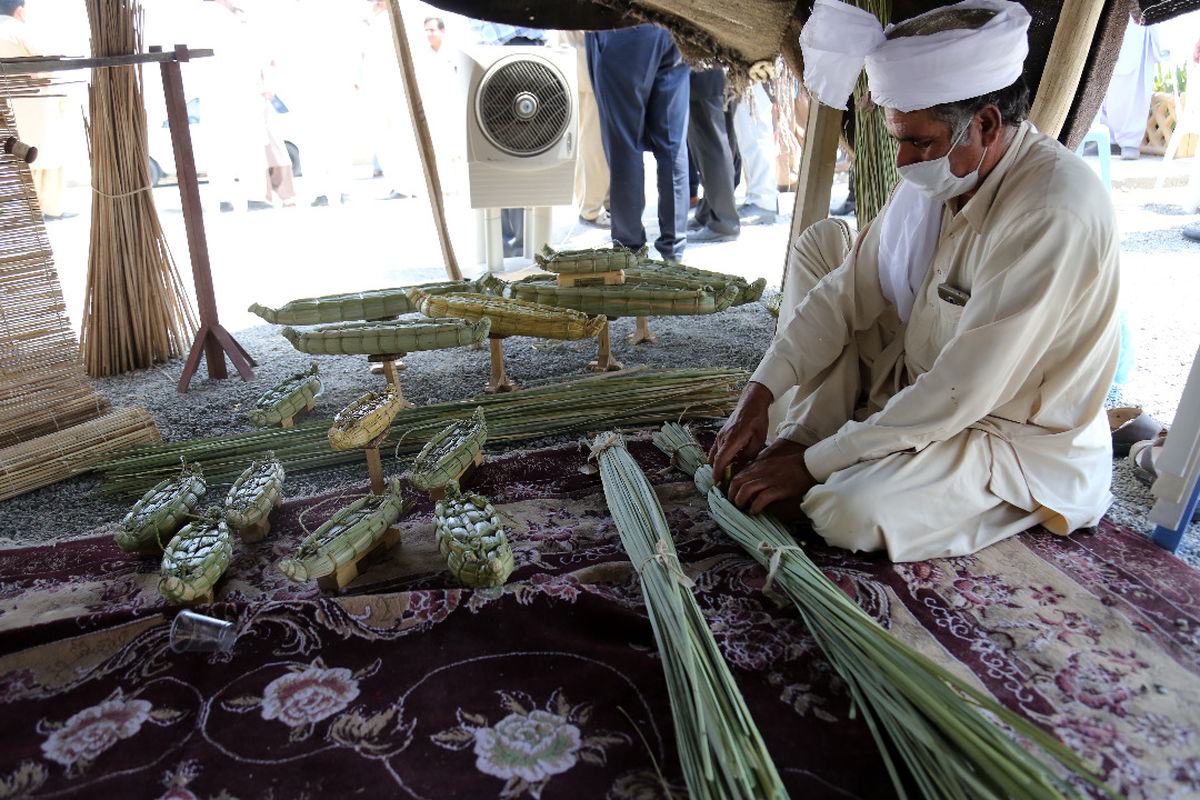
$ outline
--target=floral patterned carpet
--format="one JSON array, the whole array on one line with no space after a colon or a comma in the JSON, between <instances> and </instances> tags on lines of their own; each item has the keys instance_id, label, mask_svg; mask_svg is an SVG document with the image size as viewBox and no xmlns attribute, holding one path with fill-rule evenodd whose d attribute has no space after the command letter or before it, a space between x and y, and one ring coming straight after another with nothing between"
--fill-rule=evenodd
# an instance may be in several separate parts
<instances>
[{"instance_id":1,"label":"floral patterned carpet","mask_svg":"<svg viewBox=\"0 0 1200 800\"><path fill-rule=\"evenodd\" d=\"M506 518L518 568L502 590L472 591L454 587L436 554L427 500L402 521L403 543L337 595L286 580L273 565L340 503L293 499L276 513L268 539L239 549L213 604L198 610L237 622L239 638L229 654L172 653L167 623L175 612L156 595L156 559L121 553L106 533L51 546L0 551L0 798L88 796L198 798L398 797L636 799L685 796L662 673L635 574L624 555L584 448L568 446L486 460L473 488L490 497ZM1035 530L970 557L903 564L806 545L828 576L895 635L980 685L1099 765L1110 787L1135 799L1200 796L1200 574L1140 537L1104 523L1097 534L1060 538ZM766 573L716 529L694 489L645 441L629 445L657 488L694 590L793 798L881 798L894 794L867 731L796 613L762 592Z\"/></svg>"}]
</instances>

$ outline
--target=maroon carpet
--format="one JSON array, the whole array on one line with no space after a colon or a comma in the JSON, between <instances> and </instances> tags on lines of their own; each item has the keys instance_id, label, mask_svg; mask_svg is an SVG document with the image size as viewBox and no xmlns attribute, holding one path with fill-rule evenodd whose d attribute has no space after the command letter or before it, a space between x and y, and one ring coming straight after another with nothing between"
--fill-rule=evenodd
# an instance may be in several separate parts
<instances>
[{"instance_id":1,"label":"maroon carpet","mask_svg":"<svg viewBox=\"0 0 1200 800\"><path fill-rule=\"evenodd\" d=\"M155 593L156 560L122 554L108 536L0 553L0 796L221 797L632 798L685 797L662 673L636 581L581 448L565 447L487 461L474 485L505 514L518 567L503 589L473 592L454 587L435 552L427 501L404 520L404 543L337 596L321 595L313 584L292 584L273 564L340 503L297 500L279 510L267 541L239 549L208 613L237 621L241 633L232 654L173 654L167 647L167 609ZM1200 793L1200 574L1134 534L1103 524L1099 534L1062 539L1036 531L968 557L902 565L810 546L814 560L873 616L914 647L967 676L1098 764L1112 787L1132 797L1184 797ZM700 603L793 797L887 797L893 794L871 739L851 710L843 688L796 615L760 592L765 574L709 521L702 500L648 443L633 442L630 448L656 485Z\"/></svg>"}]
</instances>

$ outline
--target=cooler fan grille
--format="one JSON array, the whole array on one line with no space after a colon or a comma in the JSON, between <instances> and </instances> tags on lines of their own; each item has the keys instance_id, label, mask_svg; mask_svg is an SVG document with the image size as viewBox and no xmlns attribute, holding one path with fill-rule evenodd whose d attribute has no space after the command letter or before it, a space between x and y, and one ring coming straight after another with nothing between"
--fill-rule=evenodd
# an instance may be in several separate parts
<instances>
[{"instance_id":1,"label":"cooler fan grille","mask_svg":"<svg viewBox=\"0 0 1200 800\"><path fill-rule=\"evenodd\" d=\"M570 116L571 102L569 85L560 72L547 62L540 59L525 57L513 57L496 63L484 76L477 91L476 108L480 128L491 143L506 153L516 156L531 156L545 151L558 141L567 128Z\"/></svg>"}]
</instances>

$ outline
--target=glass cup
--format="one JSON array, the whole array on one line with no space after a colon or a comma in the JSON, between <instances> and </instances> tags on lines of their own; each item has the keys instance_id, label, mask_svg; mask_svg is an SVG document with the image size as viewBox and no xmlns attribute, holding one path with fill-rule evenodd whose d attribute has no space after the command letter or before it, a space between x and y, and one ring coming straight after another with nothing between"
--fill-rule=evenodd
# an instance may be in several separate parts
<instances>
[{"instance_id":1,"label":"glass cup","mask_svg":"<svg viewBox=\"0 0 1200 800\"><path fill-rule=\"evenodd\" d=\"M234 623L211 617L188 610L181 610L175 617L170 628L170 648L175 652L225 652L231 650L237 637L236 629Z\"/></svg>"}]
</instances>

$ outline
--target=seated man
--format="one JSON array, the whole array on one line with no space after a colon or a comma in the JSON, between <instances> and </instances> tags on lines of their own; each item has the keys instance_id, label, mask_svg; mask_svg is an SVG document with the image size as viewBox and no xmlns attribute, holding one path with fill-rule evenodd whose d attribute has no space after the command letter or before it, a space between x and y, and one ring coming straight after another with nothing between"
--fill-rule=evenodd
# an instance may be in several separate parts
<instances>
[{"instance_id":1,"label":"seated man","mask_svg":"<svg viewBox=\"0 0 1200 800\"><path fill-rule=\"evenodd\" d=\"M790 252L778 333L709 454L716 476L734 466L726 495L745 510L802 511L828 543L854 550L884 550L897 561L967 554L1040 523L1059 535L1096 523L1110 503L1111 447L1103 404L1117 365L1118 240L1114 212L1102 185L1084 162L1024 120L1029 101L1021 77L1029 16L1019 4L997 0L937 9L882 32L872 15L835 0L819 0L802 36L808 88L827 103L845 102L865 56L869 87L899 145L897 164L903 178L885 207L852 244L842 222L828 219L801 233ZM857 60L837 51L849 42L866 40ZM775 440L765 447L771 416L782 420Z\"/></svg>"}]
</instances>

